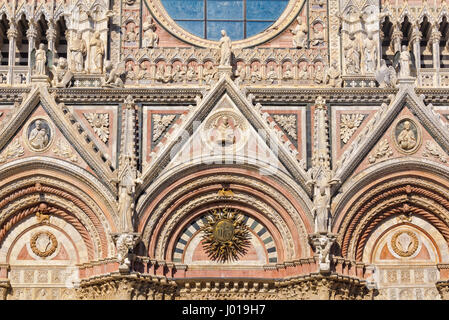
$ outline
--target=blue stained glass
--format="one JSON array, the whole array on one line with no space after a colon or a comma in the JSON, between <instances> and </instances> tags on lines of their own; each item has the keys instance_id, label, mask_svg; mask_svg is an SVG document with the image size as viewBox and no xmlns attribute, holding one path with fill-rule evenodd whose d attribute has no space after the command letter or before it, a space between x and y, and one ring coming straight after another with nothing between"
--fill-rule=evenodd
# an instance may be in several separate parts
<instances>
[{"instance_id":1,"label":"blue stained glass","mask_svg":"<svg viewBox=\"0 0 449 320\"><path fill-rule=\"evenodd\" d=\"M214 20L243 20L243 0L237 1L231 1L211 0L207 0L207 19Z\"/></svg>"},{"instance_id":2,"label":"blue stained glass","mask_svg":"<svg viewBox=\"0 0 449 320\"><path fill-rule=\"evenodd\" d=\"M207 28L207 38L213 40L219 40L221 37L221 31L222 29L226 30L228 36L232 39L240 39L244 38L244 33L243 22L217 21L208 21Z\"/></svg>"},{"instance_id":3,"label":"blue stained glass","mask_svg":"<svg viewBox=\"0 0 449 320\"><path fill-rule=\"evenodd\" d=\"M191 33L201 37L204 38L204 22L202 21L183 21L181 20L176 22L187 31Z\"/></svg>"},{"instance_id":4,"label":"blue stained glass","mask_svg":"<svg viewBox=\"0 0 449 320\"><path fill-rule=\"evenodd\" d=\"M181 27L194 34L200 37L218 41L221 37L220 31L224 29L232 40L240 40L254 35L263 31L275 22L285 9L290 0L161 0L167 11L170 15Z\"/></svg>"},{"instance_id":5,"label":"blue stained glass","mask_svg":"<svg viewBox=\"0 0 449 320\"><path fill-rule=\"evenodd\" d=\"M250 37L257 34L266 29L272 24L274 23L272 22L247 22L247 37Z\"/></svg>"},{"instance_id":6,"label":"blue stained glass","mask_svg":"<svg viewBox=\"0 0 449 320\"><path fill-rule=\"evenodd\" d=\"M289 1L269 0L262 1L260 0L247 0L247 20L269 20L273 21L280 16L287 5Z\"/></svg>"},{"instance_id":7,"label":"blue stained glass","mask_svg":"<svg viewBox=\"0 0 449 320\"><path fill-rule=\"evenodd\" d=\"M167 12L174 20L183 19L191 19L195 20L200 19L204 19L204 0L162 0L162 1Z\"/></svg>"}]
</instances>

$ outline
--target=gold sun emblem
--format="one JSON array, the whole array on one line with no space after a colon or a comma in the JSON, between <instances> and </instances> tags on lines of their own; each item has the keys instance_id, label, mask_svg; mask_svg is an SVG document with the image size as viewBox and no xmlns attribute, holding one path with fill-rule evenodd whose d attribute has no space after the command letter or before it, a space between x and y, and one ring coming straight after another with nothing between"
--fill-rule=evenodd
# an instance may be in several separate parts
<instances>
[{"instance_id":1,"label":"gold sun emblem","mask_svg":"<svg viewBox=\"0 0 449 320\"><path fill-rule=\"evenodd\" d=\"M210 211L207 221L201 229L203 232L203 247L211 260L221 262L225 262L238 260L239 256L243 256L247 251L250 244L250 234L248 228L243 220L243 216L236 210L226 208Z\"/></svg>"}]
</instances>

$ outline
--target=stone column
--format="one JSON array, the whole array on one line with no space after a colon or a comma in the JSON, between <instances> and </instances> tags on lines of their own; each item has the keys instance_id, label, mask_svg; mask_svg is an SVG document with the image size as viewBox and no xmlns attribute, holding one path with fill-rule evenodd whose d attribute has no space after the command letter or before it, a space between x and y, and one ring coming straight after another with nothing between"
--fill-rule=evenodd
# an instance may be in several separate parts
<instances>
[{"instance_id":1,"label":"stone column","mask_svg":"<svg viewBox=\"0 0 449 320\"><path fill-rule=\"evenodd\" d=\"M415 65L417 72L418 85L421 85L421 80L419 74L421 72L419 72L421 64L421 59L420 42L422 37L422 33L419 30L419 26L414 24L410 42L411 40L413 51L413 53L415 57L415 61L416 65Z\"/></svg>"},{"instance_id":2,"label":"stone column","mask_svg":"<svg viewBox=\"0 0 449 320\"><path fill-rule=\"evenodd\" d=\"M430 41L432 41L433 66L433 67L436 71L436 74L434 80L434 85L439 87L440 83L440 77L439 73L440 65L440 44L441 34L439 30L438 29L438 25L434 25L432 28L432 32L430 36Z\"/></svg>"},{"instance_id":3,"label":"stone column","mask_svg":"<svg viewBox=\"0 0 449 320\"><path fill-rule=\"evenodd\" d=\"M11 85L12 83L13 85L14 73L15 58L16 50L16 41L18 34L17 27L14 21L10 21L10 27L7 32L7 36L9 41L9 51L8 66L9 66L8 70L8 74L7 83Z\"/></svg>"},{"instance_id":4,"label":"stone column","mask_svg":"<svg viewBox=\"0 0 449 320\"><path fill-rule=\"evenodd\" d=\"M35 47L35 42L37 34L37 31L34 22L30 21L29 24L29 28L26 33L28 40L29 45L28 46L28 66L27 83L30 83L31 79L32 71L31 61L32 57L32 52Z\"/></svg>"},{"instance_id":5,"label":"stone column","mask_svg":"<svg viewBox=\"0 0 449 320\"><path fill-rule=\"evenodd\" d=\"M55 24L53 20L50 20L48 23L48 28L46 32L46 34L48 45L48 50L55 52L55 47L56 35Z\"/></svg>"},{"instance_id":6,"label":"stone column","mask_svg":"<svg viewBox=\"0 0 449 320\"><path fill-rule=\"evenodd\" d=\"M394 29L392 35L393 47L394 53L401 51L401 43L403 36L403 35L398 25L396 24L394 27Z\"/></svg>"}]
</instances>

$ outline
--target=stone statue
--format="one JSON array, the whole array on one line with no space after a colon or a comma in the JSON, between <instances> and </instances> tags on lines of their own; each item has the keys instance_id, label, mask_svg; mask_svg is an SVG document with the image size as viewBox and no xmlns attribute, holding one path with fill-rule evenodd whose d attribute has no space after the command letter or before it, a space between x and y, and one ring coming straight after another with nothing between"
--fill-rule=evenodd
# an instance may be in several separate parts
<instances>
[{"instance_id":1,"label":"stone statue","mask_svg":"<svg viewBox=\"0 0 449 320\"><path fill-rule=\"evenodd\" d=\"M29 135L28 139L30 144L34 149L39 150L43 149L48 145L49 141L49 135L45 127L42 126L42 121L40 120L36 120L35 124L35 128L32 129Z\"/></svg>"},{"instance_id":2,"label":"stone statue","mask_svg":"<svg viewBox=\"0 0 449 320\"><path fill-rule=\"evenodd\" d=\"M411 64L411 56L405 45L403 45L402 48L399 59L400 66L399 77L404 78L410 77L411 75L410 62Z\"/></svg>"},{"instance_id":3,"label":"stone statue","mask_svg":"<svg viewBox=\"0 0 449 320\"><path fill-rule=\"evenodd\" d=\"M143 32L142 47L145 48L152 48L157 47L159 41L159 37L156 33L156 25L151 17L149 17L149 19L143 24L142 29L143 27Z\"/></svg>"},{"instance_id":4,"label":"stone statue","mask_svg":"<svg viewBox=\"0 0 449 320\"><path fill-rule=\"evenodd\" d=\"M136 255L132 252L136 244L140 238L138 234L134 233L122 233L120 234L113 234L113 240L115 241L117 252L117 259L119 263L119 271L122 273L128 273L132 265L133 259L135 261Z\"/></svg>"},{"instance_id":5,"label":"stone statue","mask_svg":"<svg viewBox=\"0 0 449 320\"><path fill-rule=\"evenodd\" d=\"M342 80L340 76L341 74L339 69L337 65L337 62L334 58L331 64L327 70L325 77L324 82L332 87L341 87L342 83Z\"/></svg>"},{"instance_id":6,"label":"stone statue","mask_svg":"<svg viewBox=\"0 0 449 320\"><path fill-rule=\"evenodd\" d=\"M78 32L75 39L72 39L71 43L70 44L70 53L72 58L71 63L71 69L76 72L83 72L85 71L84 64L84 60L87 53L87 50L86 43L82 38L82 33Z\"/></svg>"},{"instance_id":7,"label":"stone statue","mask_svg":"<svg viewBox=\"0 0 449 320\"><path fill-rule=\"evenodd\" d=\"M289 80L293 79L293 74L291 68L292 67L288 64L287 64L284 72L283 73L282 79L283 78L285 80Z\"/></svg>"},{"instance_id":8,"label":"stone statue","mask_svg":"<svg viewBox=\"0 0 449 320\"><path fill-rule=\"evenodd\" d=\"M315 70L314 78L314 82L317 84L321 84L324 80L324 73L323 66L320 64L318 64Z\"/></svg>"},{"instance_id":9,"label":"stone statue","mask_svg":"<svg viewBox=\"0 0 449 320\"><path fill-rule=\"evenodd\" d=\"M317 194L314 198L314 205L313 210L315 218L315 232L328 232L328 222L330 206L330 195L326 192L326 188L323 186L319 186L317 189Z\"/></svg>"},{"instance_id":10,"label":"stone statue","mask_svg":"<svg viewBox=\"0 0 449 320\"><path fill-rule=\"evenodd\" d=\"M372 33L369 33L363 44L363 54L364 68L364 72L369 73L374 73L377 66L377 54L378 56L377 44L373 37Z\"/></svg>"},{"instance_id":11,"label":"stone statue","mask_svg":"<svg viewBox=\"0 0 449 320\"><path fill-rule=\"evenodd\" d=\"M220 66L229 66L231 65L232 47L231 40L227 35L225 30L221 30L221 34L222 36L219 42L220 52Z\"/></svg>"},{"instance_id":12,"label":"stone statue","mask_svg":"<svg viewBox=\"0 0 449 320\"><path fill-rule=\"evenodd\" d=\"M110 60L106 60L104 68L105 70L105 74L103 79L102 80L102 86L107 87L123 87L124 85L123 81L120 76L124 73L124 68L125 67L120 64L118 66L114 67L114 66Z\"/></svg>"},{"instance_id":13,"label":"stone statue","mask_svg":"<svg viewBox=\"0 0 449 320\"><path fill-rule=\"evenodd\" d=\"M257 64L255 64L252 69L251 72L251 82L255 83L257 81L261 81L262 79L261 73Z\"/></svg>"},{"instance_id":14,"label":"stone statue","mask_svg":"<svg viewBox=\"0 0 449 320\"><path fill-rule=\"evenodd\" d=\"M54 66L50 68L51 73L52 71L53 76L52 85L56 87L61 88L67 87L70 83L71 79L73 78L73 74L68 68L68 63L66 59L62 57L61 56L58 60L57 66Z\"/></svg>"},{"instance_id":15,"label":"stone statue","mask_svg":"<svg viewBox=\"0 0 449 320\"><path fill-rule=\"evenodd\" d=\"M195 81L197 78L197 76L194 66L190 65L187 70L186 75L187 80L190 81Z\"/></svg>"},{"instance_id":16,"label":"stone statue","mask_svg":"<svg viewBox=\"0 0 449 320\"><path fill-rule=\"evenodd\" d=\"M308 80L309 78L308 66L305 62L300 69L299 72L298 77L299 75L299 79L304 80Z\"/></svg>"},{"instance_id":17,"label":"stone statue","mask_svg":"<svg viewBox=\"0 0 449 320\"><path fill-rule=\"evenodd\" d=\"M405 121L403 129L400 133L397 138L398 145L404 150L409 151L407 150L411 150L416 146L417 142L416 137L414 133L411 129L411 125L409 121Z\"/></svg>"},{"instance_id":18,"label":"stone statue","mask_svg":"<svg viewBox=\"0 0 449 320\"><path fill-rule=\"evenodd\" d=\"M208 64L203 71L203 77L205 81L206 84L210 84L214 78L216 74L216 70L214 69L212 64Z\"/></svg>"},{"instance_id":19,"label":"stone statue","mask_svg":"<svg viewBox=\"0 0 449 320\"><path fill-rule=\"evenodd\" d=\"M35 62L34 71L36 75L46 75L46 70L47 54L45 49L45 45L41 43L35 53Z\"/></svg>"},{"instance_id":20,"label":"stone statue","mask_svg":"<svg viewBox=\"0 0 449 320\"><path fill-rule=\"evenodd\" d=\"M358 74L360 71L360 51L354 36L352 36L349 41L347 46L345 48L345 59L346 73L349 74Z\"/></svg>"},{"instance_id":21,"label":"stone statue","mask_svg":"<svg viewBox=\"0 0 449 320\"><path fill-rule=\"evenodd\" d=\"M278 76L277 75L277 71L276 73L275 66L273 65L271 65L269 70L267 74L267 80L271 82L269 83L272 83L277 80Z\"/></svg>"},{"instance_id":22,"label":"stone statue","mask_svg":"<svg viewBox=\"0 0 449 320\"><path fill-rule=\"evenodd\" d=\"M319 27L321 25L320 23L316 23L313 27L312 29L313 31L312 40L313 38L312 45L314 46L318 46L324 43L324 29Z\"/></svg>"},{"instance_id":23,"label":"stone statue","mask_svg":"<svg viewBox=\"0 0 449 320\"><path fill-rule=\"evenodd\" d=\"M94 38L90 40L89 46L91 54L91 67L90 71L96 73L103 73L103 62L105 54L105 50L103 42L100 38L100 34L98 31L94 33Z\"/></svg>"},{"instance_id":24,"label":"stone statue","mask_svg":"<svg viewBox=\"0 0 449 320\"><path fill-rule=\"evenodd\" d=\"M307 37L308 29L306 24L303 24L300 17L298 17L297 20L298 23L294 29L291 29L293 36L292 42L294 47L300 49L305 48L307 45Z\"/></svg>"},{"instance_id":25,"label":"stone statue","mask_svg":"<svg viewBox=\"0 0 449 320\"><path fill-rule=\"evenodd\" d=\"M213 126L218 132L218 136L217 143L218 143L223 146L235 144L236 138L234 134L234 130L231 125L227 116L222 116L224 117L217 118Z\"/></svg>"}]
</instances>

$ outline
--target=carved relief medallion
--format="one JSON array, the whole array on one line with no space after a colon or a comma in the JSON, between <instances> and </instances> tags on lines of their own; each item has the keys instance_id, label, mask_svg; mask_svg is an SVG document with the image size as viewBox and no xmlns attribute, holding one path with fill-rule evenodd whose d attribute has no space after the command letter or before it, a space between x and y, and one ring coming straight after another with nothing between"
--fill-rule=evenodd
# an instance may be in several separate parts
<instances>
[{"instance_id":1,"label":"carved relief medallion","mask_svg":"<svg viewBox=\"0 0 449 320\"><path fill-rule=\"evenodd\" d=\"M42 231L33 235L30 242L30 246L32 250L37 256L42 257L47 257L53 254L56 250L58 243L55 236L51 232L47 231Z\"/></svg>"},{"instance_id":2,"label":"carved relief medallion","mask_svg":"<svg viewBox=\"0 0 449 320\"><path fill-rule=\"evenodd\" d=\"M51 127L47 120L41 118L37 118L32 121L29 124L25 129L25 140L32 151L39 152L45 151L51 143L54 135Z\"/></svg>"},{"instance_id":3,"label":"carved relief medallion","mask_svg":"<svg viewBox=\"0 0 449 320\"><path fill-rule=\"evenodd\" d=\"M413 120L405 118L398 121L394 129L393 133L393 137L397 148L400 152L410 154L416 152L416 151L420 145L421 141L421 136L419 128Z\"/></svg>"},{"instance_id":4,"label":"carved relief medallion","mask_svg":"<svg viewBox=\"0 0 449 320\"><path fill-rule=\"evenodd\" d=\"M245 132L247 128L245 121L237 114L231 111L220 111L211 116L206 122L204 132L206 141L214 148L220 147L225 148L239 146L243 145L246 141L246 137Z\"/></svg>"},{"instance_id":5,"label":"carved relief medallion","mask_svg":"<svg viewBox=\"0 0 449 320\"><path fill-rule=\"evenodd\" d=\"M410 231L402 230L397 232L392 236L391 241L391 247L396 254L402 257L409 257L413 255L417 250L419 242L417 237L415 233Z\"/></svg>"}]
</instances>

